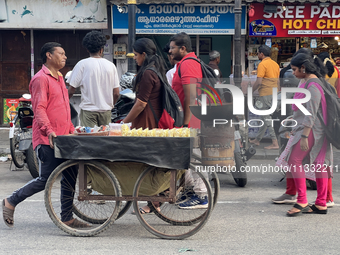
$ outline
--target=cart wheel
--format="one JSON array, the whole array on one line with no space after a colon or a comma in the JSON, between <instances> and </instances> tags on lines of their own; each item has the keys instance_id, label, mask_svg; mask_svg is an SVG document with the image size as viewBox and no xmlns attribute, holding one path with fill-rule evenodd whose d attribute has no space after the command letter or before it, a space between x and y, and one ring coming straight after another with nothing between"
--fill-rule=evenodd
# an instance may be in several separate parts
<instances>
[{"instance_id":1,"label":"cart wheel","mask_svg":"<svg viewBox=\"0 0 340 255\"><path fill-rule=\"evenodd\" d=\"M91 217L89 217L85 214L83 214L74 204L73 210L74 214L78 216L81 219L90 223L95 224L103 224L107 219L108 218L99 219ZM116 219L117 220L120 218L128 211L132 204L132 201L122 201L121 209Z\"/></svg>"},{"instance_id":2,"label":"cart wheel","mask_svg":"<svg viewBox=\"0 0 340 255\"><path fill-rule=\"evenodd\" d=\"M213 197L209 183L201 173L197 172L198 178L196 181L201 181L207 192L208 205L207 208L201 209L180 209L176 203L163 202L159 212L152 214L141 214L139 208L144 206L147 202L137 201L133 201L134 209L139 220L143 226L151 233L161 238L170 239L183 239L193 235L199 231L204 226L211 214L213 207ZM150 168L144 171L139 177L135 185L133 195L135 197L148 196L148 190L153 190L154 186L158 186L158 183L150 183L150 175L155 176L159 170ZM179 197L184 186L182 177L176 182L176 193ZM169 193L165 192L165 196Z\"/></svg>"},{"instance_id":3,"label":"cart wheel","mask_svg":"<svg viewBox=\"0 0 340 255\"><path fill-rule=\"evenodd\" d=\"M179 221L170 217L170 219L167 214L163 212L163 203L161 206L161 210L159 211L156 210L153 204L151 204L152 208L152 212L153 210L155 214L156 215L163 220L173 225L183 225L188 226L192 225L201 220L201 218L205 215L203 214L201 215L195 219L193 219L189 221L183 221L177 222ZM214 172L210 174L209 175L209 183L211 187L213 200L213 209L212 207L213 210L215 206L217 201L220 188L220 185L219 180L216 173ZM180 186L182 187L181 190L176 197L179 198L183 195L184 185L184 184L181 180ZM193 169L195 168L190 168Z\"/></svg>"},{"instance_id":4,"label":"cart wheel","mask_svg":"<svg viewBox=\"0 0 340 255\"><path fill-rule=\"evenodd\" d=\"M128 211L132 204L132 201L122 201L122 204L121 209L116 219L117 221L120 218Z\"/></svg>"},{"instance_id":5,"label":"cart wheel","mask_svg":"<svg viewBox=\"0 0 340 255\"><path fill-rule=\"evenodd\" d=\"M236 183L239 187L244 187L247 183L247 174L246 172L242 172L240 171L241 167L246 165L243 161L240 152L235 152L234 154L236 171L234 171L233 170L232 175Z\"/></svg>"},{"instance_id":6,"label":"cart wheel","mask_svg":"<svg viewBox=\"0 0 340 255\"><path fill-rule=\"evenodd\" d=\"M65 232L75 236L92 236L98 234L108 228L112 222L116 219L120 209L121 201L105 200L86 200L82 201L78 200L79 188L79 178L77 178L78 173L79 161L69 160L60 165L53 171L48 180L45 187L45 206L50 217L57 226ZM110 187L117 196L121 196L121 189L118 181L112 172L106 166L99 162L93 161L84 161L84 168L91 167L91 171L97 171L104 175L108 178ZM82 228L69 227L61 221L61 206L67 206L67 204L73 205L73 210L70 210L70 213L74 212L73 216L80 221L86 221L92 224L88 227ZM71 194L64 194L65 199L61 202L61 187L63 184L66 189L62 189ZM70 183L75 182L75 187Z\"/></svg>"}]
</instances>

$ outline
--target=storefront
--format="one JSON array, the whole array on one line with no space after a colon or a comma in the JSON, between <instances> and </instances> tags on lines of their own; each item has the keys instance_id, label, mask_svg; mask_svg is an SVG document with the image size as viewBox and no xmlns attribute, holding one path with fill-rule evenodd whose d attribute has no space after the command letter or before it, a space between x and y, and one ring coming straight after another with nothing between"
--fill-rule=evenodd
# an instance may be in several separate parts
<instances>
[{"instance_id":1,"label":"storefront","mask_svg":"<svg viewBox=\"0 0 340 255\"><path fill-rule=\"evenodd\" d=\"M277 6L275 11L275 7L272 13L263 11L265 10L265 4L256 3L252 4L255 14L249 18L249 45L248 49L249 71L256 69L257 59L257 49L260 44L266 44L272 48L272 53L271 57L282 67L287 64L294 53L301 47L311 48L316 55L322 51L328 51L335 58L340 57L340 43L339 39L340 33L340 4L324 3L307 3L303 4L299 3L286 3Z\"/></svg>"},{"instance_id":2,"label":"storefront","mask_svg":"<svg viewBox=\"0 0 340 255\"><path fill-rule=\"evenodd\" d=\"M6 99L13 99L21 97L22 93L29 93L29 83L33 75L40 70L42 63L40 56L40 50L43 44L50 41L55 41L61 43L64 48L68 58L66 65L61 71L64 75L82 58L88 57L88 53L82 46L81 42L86 33L93 29L107 29L108 25L106 0L86 0L78 1L74 0L52 1L45 1L33 0L29 1L19 0L0 0L0 104L1 102L0 113L1 119L0 124L5 124L3 110ZM106 52L112 60L112 51L109 49L112 44L112 39L110 44L108 43ZM107 32L110 38L113 36ZM73 101L77 99L76 96Z\"/></svg>"},{"instance_id":3,"label":"storefront","mask_svg":"<svg viewBox=\"0 0 340 255\"><path fill-rule=\"evenodd\" d=\"M224 77L228 77L232 71L234 23L234 16L233 5L223 4L187 4L177 3L175 4L143 4L137 5L136 22L136 31L137 37L147 37L152 39L155 43L158 49L158 54L163 56L164 60L167 62L166 54L162 50L169 40L171 36L179 32L185 32L191 36L193 49L197 56L207 63L209 62L209 53L212 49L221 52L221 61L219 66ZM117 43L127 43L128 25L128 6L112 5L112 33L119 37ZM246 35L246 7L242 6L242 35ZM125 59L117 60L117 67L123 74L127 69L127 62ZM245 43L242 48L245 49ZM167 67L170 68L169 62ZM244 65L244 57L242 61Z\"/></svg>"}]
</instances>

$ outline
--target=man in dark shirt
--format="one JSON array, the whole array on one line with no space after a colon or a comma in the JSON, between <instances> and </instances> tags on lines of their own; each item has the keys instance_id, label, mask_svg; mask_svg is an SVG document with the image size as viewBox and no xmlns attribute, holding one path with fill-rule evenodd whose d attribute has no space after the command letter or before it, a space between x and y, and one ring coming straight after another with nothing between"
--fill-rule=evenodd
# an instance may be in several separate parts
<instances>
[{"instance_id":1,"label":"man in dark shirt","mask_svg":"<svg viewBox=\"0 0 340 255\"><path fill-rule=\"evenodd\" d=\"M208 65L213 69L214 69L214 71L218 78L222 78L222 74L218 66L218 65L220 62L220 54L219 52L214 50L215 51L211 51L209 54L210 61Z\"/></svg>"}]
</instances>

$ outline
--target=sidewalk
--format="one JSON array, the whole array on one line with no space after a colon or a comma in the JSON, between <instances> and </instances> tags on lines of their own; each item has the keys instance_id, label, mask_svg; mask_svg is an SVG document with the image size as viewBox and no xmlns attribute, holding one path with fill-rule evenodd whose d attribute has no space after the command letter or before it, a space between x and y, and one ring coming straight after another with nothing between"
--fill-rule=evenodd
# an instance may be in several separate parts
<instances>
[{"instance_id":1,"label":"sidewalk","mask_svg":"<svg viewBox=\"0 0 340 255\"><path fill-rule=\"evenodd\" d=\"M268 146L272 143L271 139L264 139L266 138L262 139L260 145L258 146L253 146L256 150L256 154L251 158L254 159L260 159L273 160L277 157L279 156L279 149L269 150L263 148ZM250 144L248 141L248 146L250 146Z\"/></svg>"},{"instance_id":2,"label":"sidewalk","mask_svg":"<svg viewBox=\"0 0 340 255\"><path fill-rule=\"evenodd\" d=\"M9 128L0 128L0 154L10 154L10 147L9 132Z\"/></svg>"}]
</instances>

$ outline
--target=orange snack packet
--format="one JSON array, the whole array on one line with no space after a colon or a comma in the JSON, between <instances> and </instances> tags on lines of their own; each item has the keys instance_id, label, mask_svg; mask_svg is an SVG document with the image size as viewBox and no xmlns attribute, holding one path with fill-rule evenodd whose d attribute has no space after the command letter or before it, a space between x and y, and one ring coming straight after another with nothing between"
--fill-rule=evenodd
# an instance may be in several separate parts
<instances>
[{"instance_id":1,"label":"orange snack packet","mask_svg":"<svg viewBox=\"0 0 340 255\"><path fill-rule=\"evenodd\" d=\"M122 134L121 130L110 130L109 135L110 136L121 136Z\"/></svg>"}]
</instances>

